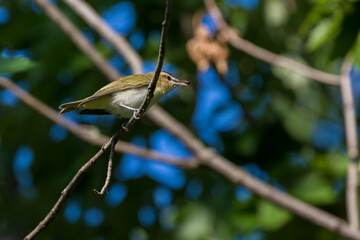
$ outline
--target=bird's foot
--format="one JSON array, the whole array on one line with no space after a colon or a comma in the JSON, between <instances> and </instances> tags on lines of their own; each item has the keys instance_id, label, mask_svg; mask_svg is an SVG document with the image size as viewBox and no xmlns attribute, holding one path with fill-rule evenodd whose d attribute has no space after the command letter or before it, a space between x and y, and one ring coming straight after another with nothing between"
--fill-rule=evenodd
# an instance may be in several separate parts
<instances>
[{"instance_id":1,"label":"bird's foot","mask_svg":"<svg viewBox=\"0 0 360 240\"><path fill-rule=\"evenodd\" d=\"M139 119L139 118L136 114L136 113L139 109L124 105L125 104L118 104L121 106L128 109L133 111L133 116L135 119Z\"/></svg>"},{"instance_id":2,"label":"bird's foot","mask_svg":"<svg viewBox=\"0 0 360 240\"><path fill-rule=\"evenodd\" d=\"M134 112L133 110L133 117L137 120L141 118L136 115L137 111L136 109Z\"/></svg>"}]
</instances>

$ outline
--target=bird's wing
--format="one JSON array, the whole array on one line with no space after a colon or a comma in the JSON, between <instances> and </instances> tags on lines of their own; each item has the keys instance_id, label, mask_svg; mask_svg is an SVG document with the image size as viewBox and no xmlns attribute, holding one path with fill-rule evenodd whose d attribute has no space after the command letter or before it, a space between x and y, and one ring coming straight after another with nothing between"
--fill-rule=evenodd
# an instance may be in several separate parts
<instances>
[{"instance_id":1,"label":"bird's wing","mask_svg":"<svg viewBox=\"0 0 360 240\"><path fill-rule=\"evenodd\" d=\"M98 98L107 95L117 92L133 88L137 88L141 87L146 86L150 83L151 79L146 75L140 74L136 74L134 75L128 76L121 78L118 80L110 83L105 86L96 92L91 96L87 98L86 98L78 105L81 105ZM139 77L143 78L142 83L138 84L134 84L132 80L133 77ZM137 75L141 75L142 76L137 76ZM121 82L121 84L118 83Z\"/></svg>"}]
</instances>

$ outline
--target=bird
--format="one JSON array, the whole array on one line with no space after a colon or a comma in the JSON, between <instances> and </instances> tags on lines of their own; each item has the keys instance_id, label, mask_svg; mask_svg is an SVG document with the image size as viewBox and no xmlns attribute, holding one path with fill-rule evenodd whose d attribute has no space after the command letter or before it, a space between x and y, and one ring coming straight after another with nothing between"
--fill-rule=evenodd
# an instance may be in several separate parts
<instances>
[{"instance_id":1,"label":"bird","mask_svg":"<svg viewBox=\"0 0 360 240\"><path fill-rule=\"evenodd\" d=\"M129 118L133 116L137 118L135 114L146 96L148 91L148 86L153 77L155 72L150 72L146 74L133 74L119 79L106 85L97 91L92 95L83 99L71 102L65 103L59 106L60 114L62 114L76 110L80 110L79 114L86 115L114 115L120 118ZM147 110L159 100L178 86L189 86L190 81L179 80L167 71L161 71L158 79L153 98L152 98Z\"/></svg>"}]
</instances>

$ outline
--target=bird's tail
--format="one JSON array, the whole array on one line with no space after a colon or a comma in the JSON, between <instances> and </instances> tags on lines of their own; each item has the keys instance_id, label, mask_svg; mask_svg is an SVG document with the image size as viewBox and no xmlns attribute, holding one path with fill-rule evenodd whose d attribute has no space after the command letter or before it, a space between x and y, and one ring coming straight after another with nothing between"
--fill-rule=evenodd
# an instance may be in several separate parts
<instances>
[{"instance_id":1,"label":"bird's tail","mask_svg":"<svg viewBox=\"0 0 360 240\"><path fill-rule=\"evenodd\" d=\"M76 101L67 103L65 103L59 106L59 110L60 108L61 110L59 114L64 114L64 113L80 109L79 107L80 103L84 100L80 100Z\"/></svg>"}]
</instances>

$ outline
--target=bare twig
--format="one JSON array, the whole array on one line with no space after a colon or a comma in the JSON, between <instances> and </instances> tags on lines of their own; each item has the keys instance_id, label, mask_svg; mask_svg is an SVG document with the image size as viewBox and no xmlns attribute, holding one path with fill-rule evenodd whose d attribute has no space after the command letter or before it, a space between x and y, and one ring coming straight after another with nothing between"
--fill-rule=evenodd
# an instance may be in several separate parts
<instances>
[{"instance_id":1,"label":"bare twig","mask_svg":"<svg viewBox=\"0 0 360 240\"><path fill-rule=\"evenodd\" d=\"M72 191L79 182L81 178L97 161L108 148L112 146L115 147L119 137L120 136L128 131L135 123L137 119L143 116L152 98L161 70L163 64L163 60L165 56L166 40L166 36L168 29L170 17L170 11L172 3L172 0L167 0L166 2L165 19L162 25L162 31L160 43L158 60L156 69L153 77L149 85L147 95L136 114L136 116L132 116L126 123L123 128L119 130L113 135L112 140L103 145L99 152L94 155L77 173L71 181L67 186L62 192L60 197L52 209L42 221L36 226L34 230L29 233L25 238L27 240L32 239L48 226L54 219L64 204L66 199L71 195ZM106 192L106 182L104 186Z\"/></svg>"},{"instance_id":2,"label":"bare twig","mask_svg":"<svg viewBox=\"0 0 360 240\"><path fill-rule=\"evenodd\" d=\"M273 53L254 44L240 37L236 31L229 27L223 18L221 13L219 9L216 5L214 0L204 0L204 2L208 12L213 16L217 23L221 32L228 42L234 47L258 59L262 60L271 64L279 66L290 70L295 72L299 74L318 81L324 83L332 85L339 85L339 76L337 75L327 73L310 67L305 65L286 57Z\"/></svg>"},{"instance_id":3,"label":"bare twig","mask_svg":"<svg viewBox=\"0 0 360 240\"><path fill-rule=\"evenodd\" d=\"M131 68L133 73L142 73L142 61L139 55L131 46L124 37L119 35L101 18L89 4L81 0L62 0L66 3L93 28L115 47L115 48L124 58L129 64Z\"/></svg>"},{"instance_id":4,"label":"bare twig","mask_svg":"<svg viewBox=\"0 0 360 240\"><path fill-rule=\"evenodd\" d=\"M81 50L87 55L100 70L107 77L112 80L116 80L120 77L120 73L110 65L107 62L98 52L86 38L77 27L72 24L70 20L66 18L64 14L53 4L49 1L45 0L34 0L45 12L49 16L68 36L77 46Z\"/></svg>"},{"instance_id":5,"label":"bare twig","mask_svg":"<svg viewBox=\"0 0 360 240\"><path fill-rule=\"evenodd\" d=\"M359 153L358 152L358 142L357 127L355 109L350 75L351 67L351 62L346 60L344 61L342 68L342 72L340 82L342 96L344 117L346 137L347 147L348 154L351 160L348 167L347 183L346 194L346 203L348 220L351 227L355 230L357 230L359 226L358 205L357 193Z\"/></svg>"},{"instance_id":6,"label":"bare twig","mask_svg":"<svg viewBox=\"0 0 360 240\"><path fill-rule=\"evenodd\" d=\"M70 196L72 192L77 185L80 181L83 175L93 166L104 152L110 147L110 140L109 142L102 146L100 150L86 163L83 165L70 182L62 192L60 197L49 213L46 216L24 239L27 240L33 239L35 237L42 231L54 220L56 216L62 208L65 202Z\"/></svg>"},{"instance_id":7,"label":"bare twig","mask_svg":"<svg viewBox=\"0 0 360 240\"><path fill-rule=\"evenodd\" d=\"M109 158L108 162L107 173L106 179L104 184L100 192L95 189L94 188L94 192L98 194L99 195L103 195L106 193L107 193L108 186L109 186L112 173L113 158L115 146L117 142L118 136L116 133L111 139L110 142L111 142ZM119 133L118 131L117 133Z\"/></svg>"}]
</instances>

